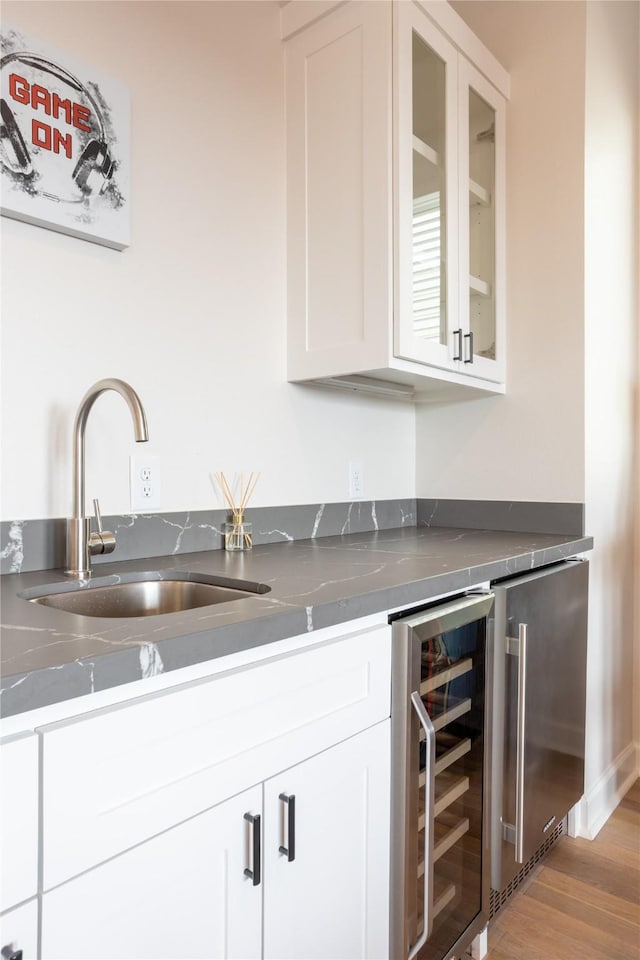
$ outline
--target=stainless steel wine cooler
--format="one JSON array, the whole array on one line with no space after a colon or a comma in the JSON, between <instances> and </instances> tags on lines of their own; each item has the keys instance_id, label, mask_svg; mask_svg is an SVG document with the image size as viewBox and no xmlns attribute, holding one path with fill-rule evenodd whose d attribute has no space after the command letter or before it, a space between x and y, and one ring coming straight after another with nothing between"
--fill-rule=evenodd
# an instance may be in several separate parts
<instances>
[{"instance_id":1,"label":"stainless steel wine cooler","mask_svg":"<svg viewBox=\"0 0 640 960\"><path fill-rule=\"evenodd\" d=\"M466 595L402 616L393 622L392 741L392 890L390 956L395 960L448 960L461 955L489 920L489 828L488 791L490 735L488 706L492 655L488 619L493 607L492 593Z\"/></svg>"}]
</instances>

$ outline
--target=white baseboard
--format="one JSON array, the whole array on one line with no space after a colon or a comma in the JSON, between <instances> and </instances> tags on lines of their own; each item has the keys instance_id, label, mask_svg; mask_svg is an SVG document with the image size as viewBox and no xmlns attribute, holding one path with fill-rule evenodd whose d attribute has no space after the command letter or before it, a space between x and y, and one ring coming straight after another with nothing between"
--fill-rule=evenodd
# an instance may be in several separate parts
<instances>
[{"instance_id":1,"label":"white baseboard","mask_svg":"<svg viewBox=\"0 0 640 960\"><path fill-rule=\"evenodd\" d=\"M569 815L569 835L580 836L593 840L640 774L640 744L630 743L612 762L592 787L586 793Z\"/></svg>"}]
</instances>

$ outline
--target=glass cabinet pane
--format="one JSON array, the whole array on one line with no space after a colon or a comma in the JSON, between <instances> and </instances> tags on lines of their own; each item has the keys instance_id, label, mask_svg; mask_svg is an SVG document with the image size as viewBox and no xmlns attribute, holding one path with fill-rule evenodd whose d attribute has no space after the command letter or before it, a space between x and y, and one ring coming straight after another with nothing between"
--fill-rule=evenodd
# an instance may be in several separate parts
<instances>
[{"instance_id":1,"label":"glass cabinet pane","mask_svg":"<svg viewBox=\"0 0 640 960\"><path fill-rule=\"evenodd\" d=\"M485 681L485 621L477 621L431 638L422 644L420 694L436 733L435 790L434 805L430 815L434 818L433 885L431 905L433 931L420 955L423 960L437 960L449 952L461 932L480 912L482 905L483 861L483 796ZM425 754L421 741L418 809L419 813L417 913L417 927L422 930L423 918L422 904L427 812L424 808L424 770Z\"/></svg>"},{"instance_id":2,"label":"glass cabinet pane","mask_svg":"<svg viewBox=\"0 0 640 960\"><path fill-rule=\"evenodd\" d=\"M495 110L470 87L469 92L469 318L469 328L473 336L473 351L475 355L496 360L495 271Z\"/></svg>"},{"instance_id":3,"label":"glass cabinet pane","mask_svg":"<svg viewBox=\"0 0 640 960\"><path fill-rule=\"evenodd\" d=\"M412 82L413 188L412 229L413 332L417 337L445 345L447 341L446 271L445 159L445 89L446 69L444 61L414 31L412 38Z\"/></svg>"}]
</instances>

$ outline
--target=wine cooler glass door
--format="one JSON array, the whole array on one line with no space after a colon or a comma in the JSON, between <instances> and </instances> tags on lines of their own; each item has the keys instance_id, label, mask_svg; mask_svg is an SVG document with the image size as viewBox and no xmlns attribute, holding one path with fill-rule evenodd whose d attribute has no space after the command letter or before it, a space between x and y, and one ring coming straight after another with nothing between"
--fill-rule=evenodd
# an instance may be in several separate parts
<instances>
[{"instance_id":1,"label":"wine cooler glass door","mask_svg":"<svg viewBox=\"0 0 640 960\"><path fill-rule=\"evenodd\" d=\"M405 820L404 886L406 901L404 906L405 954L408 960L443 960L451 955L474 925L486 923L487 867L485 852L487 844L484 789L486 764L485 705L486 667L486 615L479 616L472 603L465 616L472 619L462 624L458 615L449 625L438 607L439 616L411 626L407 634L407 664L410 683L405 688L407 729L404 802ZM472 598L490 607L492 597Z\"/></svg>"}]
</instances>

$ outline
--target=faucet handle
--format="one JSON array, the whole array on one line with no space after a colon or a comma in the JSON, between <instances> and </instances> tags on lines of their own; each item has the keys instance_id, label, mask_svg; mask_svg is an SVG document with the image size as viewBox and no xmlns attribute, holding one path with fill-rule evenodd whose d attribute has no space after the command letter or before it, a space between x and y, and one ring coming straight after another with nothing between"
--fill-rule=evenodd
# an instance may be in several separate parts
<instances>
[{"instance_id":1,"label":"faucet handle","mask_svg":"<svg viewBox=\"0 0 640 960\"><path fill-rule=\"evenodd\" d=\"M93 501L94 511L96 522L97 532L102 535L103 529L102 525L102 521L98 498L94 498Z\"/></svg>"},{"instance_id":2,"label":"faucet handle","mask_svg":"<svg viewBox=\"0 0 640 960\"><path fill-rule=\"evenodd\" d=\"M105 554L115 551L116 541L115 533L103 530L102 521L98 499L94 497L93 502L96 521L97 531L90 534L89 539L89 547L90 555Z\"/></svg>"}]
</instances>

